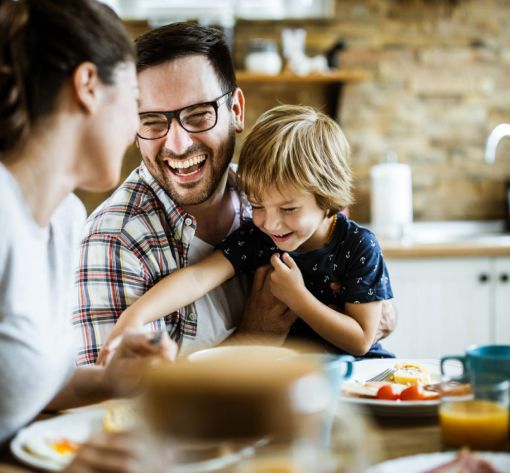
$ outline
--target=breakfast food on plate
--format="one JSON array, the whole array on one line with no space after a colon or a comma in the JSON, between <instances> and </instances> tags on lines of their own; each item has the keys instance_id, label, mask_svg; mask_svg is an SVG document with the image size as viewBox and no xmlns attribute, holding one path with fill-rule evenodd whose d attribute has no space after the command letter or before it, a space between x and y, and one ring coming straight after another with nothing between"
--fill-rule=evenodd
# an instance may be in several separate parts
<instances>
[{"instance_id":1,"label":"breakfast food on plate","mask_svg":"<svg viewBox=\"0 0 510 473\"><path fill-rule=\"evenodd\" d=\"M393 368L394 372L383 381L373 382L369 381L349 380L344 383L342 387L342 392L344 396L350 397L373 398L371 399L398 401L417 401L436 400L439 396L435 385L431 384L431 376L429 370L420 364L411 362L401 362L395 364Z\"/></svg>"},{"instance_id":2,"label":"breakfast food on plate","mask_svg":"<svg viewBox=\"0 0 510 473\"><path fill-rule=\"evenodd\" d=\"M23 444L23 448L29 453L37 457L57 463L60 466L67 466L74 457L80 446L78 442L47 431L43 436L39 433L35 433L27 437Z\"/></svg>"},{"instance_id":3,"label":"breakfast food on plate","mask_svg":"<svg viewBox=\"0 0 510 473\"><path fill-rule=\"evenodd\" d=\"M453 460L425 472L423 473L500 473L489 462L476 456L467 449L462 449Z\"/></svg>"},{"instance_id":4,"label":"breakfast food on plate","mask_svg":"<svg viewBox=\"0 0 510 473\"><path fill-rule=\"evenodd\" d=\"M399 384L409 385L422 384L430 384L430 374L428 370L423 366L419 364L415 363L408 363L404 362L395 365L395 371L389 380Z\"/></svg>"},{"instance_id":5,"label":"breakfast food on plate","mask_svg":"<svg viewBox=\"0 0 510 473\"><path fill-rule=\"evenodd\" d=\"M103 418L103 427L106 432L120 432L132 428L136 423L137 413L136 409L132 404L126 403L120 403L108 408L104 417Z\"/></svg>"}]
</instances>

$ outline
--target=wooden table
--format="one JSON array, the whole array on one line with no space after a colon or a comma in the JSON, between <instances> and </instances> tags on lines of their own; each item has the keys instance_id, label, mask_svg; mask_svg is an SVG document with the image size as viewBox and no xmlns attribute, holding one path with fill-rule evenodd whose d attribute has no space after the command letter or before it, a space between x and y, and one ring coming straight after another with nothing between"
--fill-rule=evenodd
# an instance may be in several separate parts
<instances>
[{"instance_id":1,"label":"wooden table","mask_svg":"<svg viewBox=\"0 0 510 473\"><path fill-rule=\"evenodd\" d=\"M441 441L439 425L437 418L414 419L403 419L384 417L371 417L375 425L381 445L382 457L382 461L415 454L436 452L446 450Z\"/></svg>"},{"instance_id":2,"label":"wooden table","mask_svg":"<svg viewBox=\"0 0 510 473\"><path fill-rule=\"evenodd\" d=\"M437 417L419 419L415 418L397 418L374 416L367 412L361 415L373 428L374 436L379 444L379 451L372 456L373 463L375 463L400 457L424 453L429 453L449 450L442 445ZM0 473L4 473L3 466L16 466L21 468L25 466L13 457L9 450L8 445L4 445L0 450ZM31 468L30 471L38 471ZM365 446L370 449L370 445Z\"/></svg>"}]
</instances>

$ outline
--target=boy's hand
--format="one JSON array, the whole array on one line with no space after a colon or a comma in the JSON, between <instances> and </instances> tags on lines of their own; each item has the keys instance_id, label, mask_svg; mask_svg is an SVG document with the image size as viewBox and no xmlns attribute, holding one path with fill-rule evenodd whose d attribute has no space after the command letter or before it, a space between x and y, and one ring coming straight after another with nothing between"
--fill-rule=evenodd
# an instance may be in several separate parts
<instances>
[{"instance_id":1,"label":"boy's hand","mask_svg":"<svg viewBox=\"0 0 510 473\"><path fill-rule=\"evenodd\" d=\"M288 253L284 253L281 257L276 252L271 258L271 263L274 269L271 275L271 290L274 296L286 303L290 307L294 306L297 298L306 289L301 272L294 260Z\"/></svg>"}]
</instances>

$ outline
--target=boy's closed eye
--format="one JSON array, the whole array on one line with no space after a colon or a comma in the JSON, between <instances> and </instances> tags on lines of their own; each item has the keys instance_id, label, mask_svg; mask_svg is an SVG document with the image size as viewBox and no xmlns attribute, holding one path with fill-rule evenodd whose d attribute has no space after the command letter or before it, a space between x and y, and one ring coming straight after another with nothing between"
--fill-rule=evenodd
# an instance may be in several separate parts
<instances>
[{"instance_id":1,"label":"boy's closed eye","mask_svg":"<svg viewBox=\"0 0 510 473\"><path fill-rule=\"evenodd\" d=\"M297 209L297 207L291 207L287 208L281 208L281 211L285 213L292 213L296 211Z\"/></svg>"}]
</instances>

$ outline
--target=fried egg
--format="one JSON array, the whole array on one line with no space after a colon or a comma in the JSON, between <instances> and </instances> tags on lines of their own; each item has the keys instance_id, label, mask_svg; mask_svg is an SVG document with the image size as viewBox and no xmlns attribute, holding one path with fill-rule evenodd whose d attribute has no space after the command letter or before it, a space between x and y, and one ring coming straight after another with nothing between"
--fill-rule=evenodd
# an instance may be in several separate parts
<instances>
[{"instance_id":1,"label":"fried egg","mask_svg":"<svg viewBox=\"0 0 510 473\"><path fill-rule=\"evenodd\" d=\"M30 454L43 459L49 460L62 466L67 466L75 456L77 451L80 447L80 443L76 441L51 432L44 432L31 435L24 440L23 448Z\"/></svg>"},{"instance_id":2,"label":"fried egg","mask_svg":"<svg viewBox=\"0 0 510 473\"><path fill-rule=\"evenodd\" d=\"M406 363L395 364L395 371L389 381L392 381L398 384L408 385L423 384L427 384L431 383L431 379L429 371L423 366L417 363L412 363L404 362Z\"/></svg>"}]
</instances>

